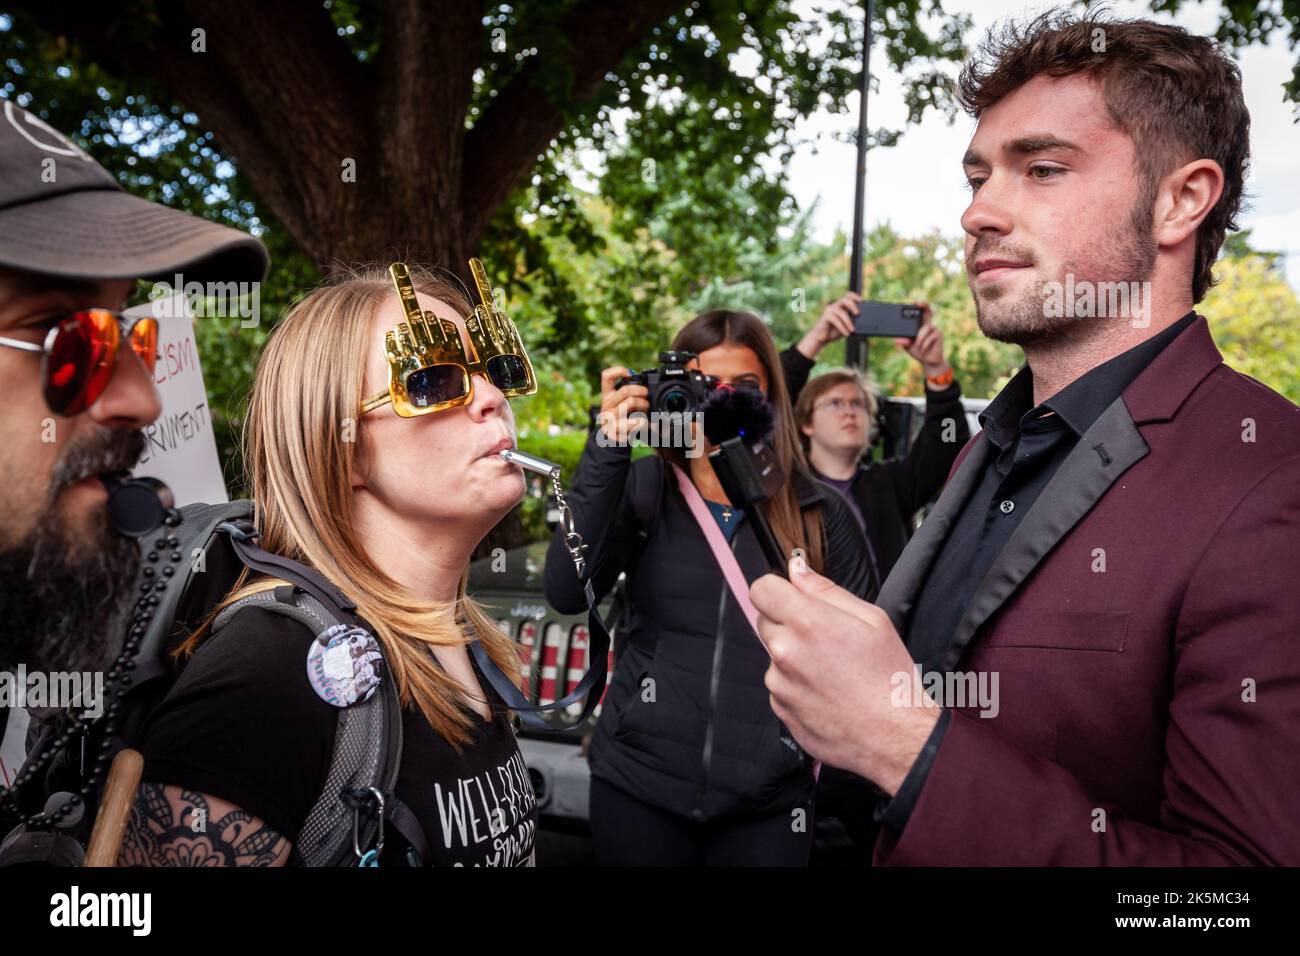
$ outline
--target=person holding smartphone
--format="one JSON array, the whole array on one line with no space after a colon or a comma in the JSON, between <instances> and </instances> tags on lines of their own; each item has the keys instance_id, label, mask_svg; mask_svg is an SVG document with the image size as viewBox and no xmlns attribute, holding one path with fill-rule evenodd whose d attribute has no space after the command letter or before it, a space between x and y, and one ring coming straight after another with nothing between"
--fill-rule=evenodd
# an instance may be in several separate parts
<instances>
[{"instance_id":1,"label":"person holding smartphone","mask_svg":"<svg viewBox=\"0 0 1300 956\"><path fill-rule=\"evenodd\" d=\"M800 437L816 477L844 495L865 532L882 582L888 575L912 535L916 513L939 493L959 452L971 436L961 399L961 388L945 355L943 333L933 322L929 304L916 303L924 311L916 338L893 340L920 364L925 377L925 410L923 423L903 456L871 462L867 460L873 443L878 409L877 399L869 380L856 369L837 370L812 378L798 392L793 410ZM856 308L857 293L852 293L828 307L819 325L837 334L843 329L844 314Z\"/></svg>"}]
</instances>

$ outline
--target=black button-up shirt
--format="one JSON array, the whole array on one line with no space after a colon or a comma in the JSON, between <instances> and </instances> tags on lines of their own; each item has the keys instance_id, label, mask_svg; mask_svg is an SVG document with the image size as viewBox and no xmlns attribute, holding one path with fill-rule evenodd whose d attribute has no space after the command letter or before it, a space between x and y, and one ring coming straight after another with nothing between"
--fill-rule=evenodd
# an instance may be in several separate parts
<instances>
[{"instance_id":1,"label":"black button-up shirt","mask_svg":"<svg viewBox=\"0 0 1300 956\"><path fill-rule=\"evenodd\" d=\"M1197 317L1193 311L1153 337L1090 371L1041 404L1034 407L1032 372L1026 365L979 416L984 433L994 447L984 471L941 548L906 623L904 641L923 672L945 671L952 637L982 580L1022 519L1084 433L1153 359ZM945 708L931 736L894 797L877 812L878 819L900 832L905 826L948 726L950 712Z\"/></svg>"}]
</instances>

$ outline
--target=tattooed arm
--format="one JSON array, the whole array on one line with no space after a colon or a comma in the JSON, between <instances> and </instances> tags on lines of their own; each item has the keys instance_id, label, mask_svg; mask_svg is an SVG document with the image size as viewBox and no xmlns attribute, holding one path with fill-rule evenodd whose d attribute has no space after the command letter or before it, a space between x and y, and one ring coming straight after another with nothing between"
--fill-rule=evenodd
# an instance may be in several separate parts
<instances>
[{"instance_id":1,"label":"tattooed arm","mask_svg":"<svg viewBox=\"0 0 1300 956\"><path fill-rule=\"evenodd\" d=\"M117 861L117 866L174 867L260 867L285 866L290 854L291 843L261 820L238 807L217 797L175 786L146 782L141 784Z\"/></svg>"}]
</instances>

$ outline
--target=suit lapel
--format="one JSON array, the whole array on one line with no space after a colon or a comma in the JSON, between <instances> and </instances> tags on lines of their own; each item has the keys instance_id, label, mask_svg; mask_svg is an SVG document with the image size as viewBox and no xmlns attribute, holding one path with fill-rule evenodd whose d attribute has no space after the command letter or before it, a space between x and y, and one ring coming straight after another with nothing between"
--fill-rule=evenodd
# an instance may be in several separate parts
<instances>
[{"instance_id":1,"label":"suit lapel","mask_svg":"<svg viewBox=\"0 0 1300 956\"><path fill-rule=\"evenodd\" d=\"M1135 424L1170 420L1197 385L1223 363L1204 318L1200 317L1164 349L1088 430L1041 494L982 581L953 635L947 660L949 668L956 666L979 627L992 616L1049 552L1127 469L1149 452ZM907 618L955 522L981 478L993 446L981 433L931 512L906 547L881 590L876 603L888 613L899 633L904 635Z\"/></svg>"},{"instance_id":2,"label":"suit lapel","mask_svg":"<svg viewBox=\"0 0 1300 956\"><path fill-rule=\"evenodd\" d=\"M948 670L955 668L978 628L988 620L1043 559L1125 471L1148 453L1148 447L1135 425L1122 396L1116 399L1080 439L1017 527L976 590L952 638L946 661Z\"/></svg>"},{"instance_id":3,"label":"suit lapel","mask_svg":"<svg viewBox=\"0 0 1300 956\"><path fill-rule=\"evenodd\" d=\"M981 432L956 473L948 482L934 507L909 541L882 587L876 602L890 617L899 633L903 634L906 621L932 566L949 534L953 524L960 515L969 497L980 481L993 444Z\"/></svg>"}]
</instances>

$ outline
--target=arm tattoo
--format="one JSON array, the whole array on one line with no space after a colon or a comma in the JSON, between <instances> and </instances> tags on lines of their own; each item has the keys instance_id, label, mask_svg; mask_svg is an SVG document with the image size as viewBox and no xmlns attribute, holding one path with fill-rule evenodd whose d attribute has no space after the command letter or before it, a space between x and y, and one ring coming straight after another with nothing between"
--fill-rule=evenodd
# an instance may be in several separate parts
<instances>
[{"instance_id":1,"label":"arm tattoo","mask_svg":"<svg viewBox=\"0 0 1300 956\"><path fill-rule=\"evenodd\" d=\"M199 792L157 783L146 782L141 784L117 861L118 866L179 867L263 867L284 865L290 854L290 842L258 818L224 800Z\"/></svg>"}]
</instances>

